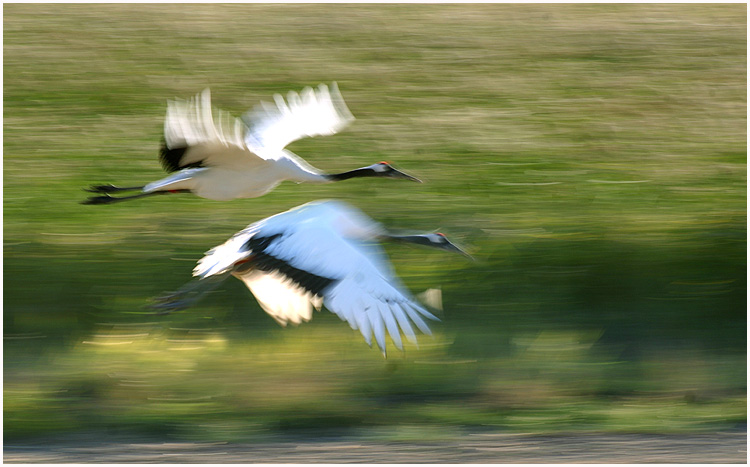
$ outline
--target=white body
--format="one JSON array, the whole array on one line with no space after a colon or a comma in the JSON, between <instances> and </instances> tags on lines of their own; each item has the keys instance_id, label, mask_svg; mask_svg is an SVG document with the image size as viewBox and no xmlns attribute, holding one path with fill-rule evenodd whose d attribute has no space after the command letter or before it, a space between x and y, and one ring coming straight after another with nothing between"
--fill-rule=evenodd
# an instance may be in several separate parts
<instances>
[{"instance_id":1,"label":"white body","mask_svg":"<svg viewBox=\"0 0 750 467\"><path fill-rule=\"evenodd\" d=\"M323 183L329 181L320 175L308 172L303 169L296 167L290 159L283 159L276 161L269 161L261 160L244 168L232 168L219 166L187 169L182 170L160 180L150 183L143 188L144 192L179 190L188 189L197 196L212 200L223 201L241 198L253 198L262 196L272 190L280 183L285 180L301 182Z\"/></svg>"},{"instance_id":2,"label":"white body","mask_svg":"<svg viewBox=\"0 0 750 467\"><path fill-rule=\"evenodd\" d=\"M264 310L284 325L290 322L297 324L311 319L313 306L319 309L323 305L361 332L369 345L373 334L378 345L385 355L385 336L389 334L396 348L402 349L401 332L412 342L417 343L412 323L425 333L430 334L430 330L423 318L437 319L414 300L396 278L384 253L375 240L384 232L381 226L355 208L336 200L309 203L250 225L223 244L212 249L199 262L194 271L195 276L205 278L230 271L247 285ZM277 271L269 272L250 268L246 270L235 268L246 260L249 265L258 254L269 255L295 268L334 281L320 296L315 296ZM245 246L249 240L269 238L278 235L260 251L247 251Z\"/></svg>"},{"instance_id":3,"label":"white body","mask_svg":"<svg viewBox=\"0 0 750 467\"><path fill-rule=\"evenodd\" d=\"M306 87L300 95L290 91L286 101L278 94L274 96L275 104L263 103L243 116L242 120L231 117L227 112L211 109L210 94L208 88L194 99L169 101L164 130L165 143L168 148L186 148L180 166L201 162L202 167L183 169L163 179L150 183L143 188L143 192L190 190L198 196L215 200L258 197L268 192L284 180L299 182L324 183L330 181L325 175L285 148L289 143L304 137L334 134L354 119L334 83L330 91L325 85L320 85L316 91Z\"/></svg>"}]
</instances>

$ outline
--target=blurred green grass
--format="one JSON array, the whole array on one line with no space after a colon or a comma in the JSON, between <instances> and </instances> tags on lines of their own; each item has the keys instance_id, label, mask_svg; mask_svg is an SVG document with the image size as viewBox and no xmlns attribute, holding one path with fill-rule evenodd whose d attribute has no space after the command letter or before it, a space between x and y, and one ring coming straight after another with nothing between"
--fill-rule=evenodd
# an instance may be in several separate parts
<instances>
[{"instance_id":1,"label":"blurred green grass","mask_svg":"<svg viewBox=\"0 0 750 467\"><path fill-rule=\"evenodd\" d=\"M132 430L179 437L238 439L289 430L346 429L403 438L422 432L438 437L466 427L520 431L676 431L730 428L746 422L746 5L42 5L4 5L4 434L19 437L75 430ZM435 339L384 360L336 317L324 313L299 328L279 329L239 283L229 283L193 311L166 317L152 317L141 308L149 298L182 285L201 253L251 222L320 197L346 199L389 227L442 231L469 247L477 263L422 250L387 245L397 272L412 291L441 286L445 309ZM284 184L263 198L222 203L182 196L102 207L79 205L83 187L99 182L142 183L163 176L156 158L166 98L187 97L210 85L215 104L237 115L271 94L336 80L357 121L339 135L295 142L292 149L322 170L348 169L386 159L427 181L422 185L382 181L315 186Z\"/></svg>"}]
</instances>

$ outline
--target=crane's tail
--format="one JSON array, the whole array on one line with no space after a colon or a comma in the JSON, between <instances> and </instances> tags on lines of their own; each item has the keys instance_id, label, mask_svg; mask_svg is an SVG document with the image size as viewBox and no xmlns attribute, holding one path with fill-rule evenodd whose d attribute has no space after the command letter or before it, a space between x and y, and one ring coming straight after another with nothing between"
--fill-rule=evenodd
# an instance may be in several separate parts
<instances>
[{"instance_id":1,"label":"crane's tail","mask_svg":"<svg viewBox=\"0 0 750 467\"><path fill-rule=\"evenodd\" d=\"M210 292L231 275L228 273L212 276L205 278L192 280L176 291L154 298L147 308L154 310L156 314L167 314L189 308L203 297L206 293Z\"/></svg>"}]
</instances>

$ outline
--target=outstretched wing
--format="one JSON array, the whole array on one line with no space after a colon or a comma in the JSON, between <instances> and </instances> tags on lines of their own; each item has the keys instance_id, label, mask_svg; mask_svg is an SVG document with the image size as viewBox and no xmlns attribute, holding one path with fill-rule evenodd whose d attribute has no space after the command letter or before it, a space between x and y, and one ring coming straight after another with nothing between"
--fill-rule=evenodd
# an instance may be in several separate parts
<instances>
[{"instance_id":1,"label":"outstretched wing","mask_svg":"<svg viewBox=\"0 0 750 467\"><path fill-rule=\"evenodd\" d=\"M206 89L192 99L169 101L164 126L164 138L160 153L160 160L165 170L172 172L187 168L210 166L245 167L254 163L262 163L261 159L246 147L244 140L247 129L242 121L221 110L211 108L210 89Z\"/></svg>"},{"instance_id":2,"label":"outstretched wing","mask_svg":"<svg viewBox=\"0 0 750 467\"><path fill-rule=\"evenodd\" d=\"M313 307L320 308L320 303L361 332L367 343L371 345L373 334L379 348L385 353L386 335L390 335L395 347L402 349L401 332L411 342L416 343L414 325L427 335L431 333L425 319L438 319L420 305L403 289L380 257L373 259L373 250L380 247L343 238L330 228L314 225L309 221L294 224L285 229L275 229L270 225L254 225L208 253L199 263L193 274L204 277L232 270L234 275L243 280L256 297L264 310L282 324L289 322L298 323L311 319Z\"/></svg>"},{"instance_id":3,"label":"outstretched wing","mask_svg":"<svg viewBox=\"0 0 750 467\"><path fill-rule=\"evenodd\" d=\"M376 267L365 258L352 257L354 268L346 276L331 287L324 296L324 303L327 308L349 323L352 328L359 330L370 346L373 334L379 348L385 354L386 345L385 339L388 334L397 348L402 350L401 331L412 344L418 344L412 323L425 334L431 335L431 331L425 320L439 320L418 303L404 290L388 277L384 277Z\"/></svg>"},{"instance_id":4,"label":"outstretched wing","mask_svg":"<svg viewBox=\"0 0 750 467\"><path fill-rule=\"evenodd\" d=\"M286 100L279 94L274 95L274 103L261 102L261 104L241 117L249 129L245 136L245 142L250 149L263 157L272 158L280 157L281 150L292 142L305 137L334 134L355 119L343 100L336 83L333 83L330 89L324 84L319 85L316 90L306 86L299 95L293 91L289 92Z\"/></svg>"}]
</instances>

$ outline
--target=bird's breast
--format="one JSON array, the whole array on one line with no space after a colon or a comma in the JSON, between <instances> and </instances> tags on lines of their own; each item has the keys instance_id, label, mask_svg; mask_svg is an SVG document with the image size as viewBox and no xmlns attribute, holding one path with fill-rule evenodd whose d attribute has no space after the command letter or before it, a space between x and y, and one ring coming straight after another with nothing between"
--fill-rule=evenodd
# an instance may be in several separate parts
<instances>
[{"instance_id":1,"label":"bird's breast","mask_svg":"<svg viewBox=\"0 0 750 467\"><path fill-rule=\"evenodd\" d=\"M253 198L261 196L269 192L283 180L273 170L266 167L261 167L254 170L231 170L215 168L201 175L200 180L196 180L196 186L193 190L197 195L209 199L222 201L240 198Z\"/></svg>"}]
</instances>

